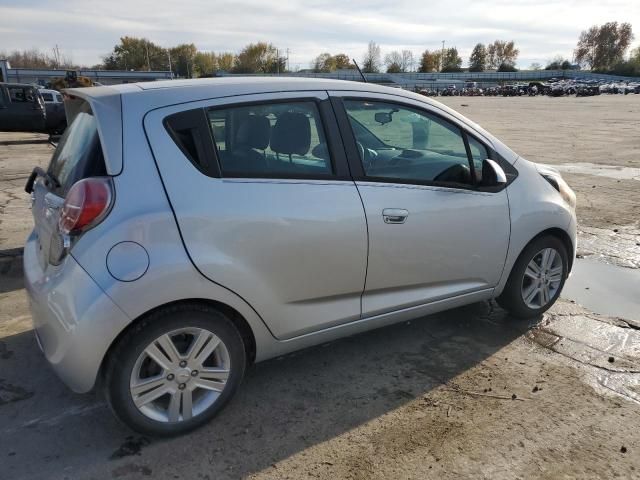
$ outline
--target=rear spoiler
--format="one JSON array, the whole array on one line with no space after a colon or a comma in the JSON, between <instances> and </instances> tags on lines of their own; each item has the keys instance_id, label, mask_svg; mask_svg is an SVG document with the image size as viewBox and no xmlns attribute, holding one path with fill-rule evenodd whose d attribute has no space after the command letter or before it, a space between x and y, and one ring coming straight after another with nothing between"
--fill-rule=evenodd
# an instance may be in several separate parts
<instances>
[{"instance_id":1,"label":"rear spoiler","mask_svg":"<svg viewBox=\"0 0 640 480\"><path fill-rule=\"evenodd\" d=\"M86 87L84 88L69 88L62 91L63 95L67 125L71 125L72 121L77 115L83 103L88 102L97 121L97 126L105 162L106 171L108 175L117 175L121 173L123 164L122 125L122 109L120 92L112 88L106 87Z\"/></svg>"}]
</instances>

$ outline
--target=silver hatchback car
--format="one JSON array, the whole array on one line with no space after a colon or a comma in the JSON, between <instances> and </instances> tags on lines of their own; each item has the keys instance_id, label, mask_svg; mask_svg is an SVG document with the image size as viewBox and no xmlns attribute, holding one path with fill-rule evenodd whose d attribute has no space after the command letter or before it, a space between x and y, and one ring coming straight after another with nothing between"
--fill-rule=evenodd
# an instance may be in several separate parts
<instances>
[{"instance_id":1,"label":"silver hatchback car","mask_svg":"<svg viewBox=\"0 0 640 480\"><path fill-rule=\"evenodd\" d=\"M171 435L185 432L211 419L235 393L249 364L365 330L492 298L517 317L537 317L555 302L572 267L576 246L575 195L556 171L524 160L473 122L433 100L405 91L368 84L328 80L289 78L229 78L162 82L67 90L66 106L69 123L47 170L35 169L25 189L32 194L35 227L24 249L24 269L36 335L44 354L62 380L75 392L86 392L101 384L116 415L132 428L148 434Z\"/></svg>"}]
</instances>

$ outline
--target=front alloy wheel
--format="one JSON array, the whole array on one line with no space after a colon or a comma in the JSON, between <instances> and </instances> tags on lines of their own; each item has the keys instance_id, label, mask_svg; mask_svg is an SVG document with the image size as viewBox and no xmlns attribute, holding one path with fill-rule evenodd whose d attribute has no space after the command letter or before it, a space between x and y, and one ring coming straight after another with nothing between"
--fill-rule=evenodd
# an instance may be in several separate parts
<instances>
[{"instance_id":1,"label":"front alloy wheel","mask_svg":"<svg viewBox=\"0 0 640 480\"><path fill-rule=\"evenodd\" d=\"M551 307L560 295L563 286L569 269L568 252L563 242L555 236L545 235L533 240L522 252L516 261L512 269L503 291L497 299L498 303L516 317L525 318L532 318L538 316Z\"/></svg>"},{"instance_id":2,"label":"front alloy wheel","mask_svg":"<svg viewBox=\"0 0 640 480\"><path fill-rule=\"evenodd\" d=\"M553 248L545 248L536 254L528 264L524 273L521 290L523 302L531 309L539 309L547 305L556 295L563 279L564 272L562 259L559 253Z\"/></svg>"}]
</instances>

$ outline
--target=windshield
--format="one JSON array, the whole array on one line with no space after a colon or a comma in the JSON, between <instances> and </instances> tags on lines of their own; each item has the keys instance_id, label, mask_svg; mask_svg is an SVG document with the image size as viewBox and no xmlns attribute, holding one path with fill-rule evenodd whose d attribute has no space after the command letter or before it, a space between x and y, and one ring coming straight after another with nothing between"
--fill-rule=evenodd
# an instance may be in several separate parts
<instances>
[{"instance_id":1,"label":"windshield","mask_svg":"<svg viewBox=\"0 0 640 480\"><path fill-rule=\"evenodd\" d=\"M55 178L59 185L55 193L64 196L74 183L82 179L93 176L100 176L107 175L97 128L97 122L88 103L84 103L62 137L53 156L47 172Z\"/></svg>"}]
</instances>

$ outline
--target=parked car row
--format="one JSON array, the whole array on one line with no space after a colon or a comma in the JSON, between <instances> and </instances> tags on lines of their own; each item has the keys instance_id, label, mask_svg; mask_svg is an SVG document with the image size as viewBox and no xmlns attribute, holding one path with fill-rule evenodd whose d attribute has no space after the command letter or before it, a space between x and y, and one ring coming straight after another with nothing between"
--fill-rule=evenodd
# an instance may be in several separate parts
<instances>
[{"instance_id":1,"label":"parked car row","mask_svg":"<svg viewBox=\"0 0 640 480\"><path fill-rule=\"evenodd\" d=\"M55 90L42 89L30 84L8 83L0 83L0 131L21 132L30 132L56 134L61 134L66 128L66 117L62 94Z\"/></svg>"},{"instance_id":2,"label":"parked car row","mask_svg":"<svg viewBox=\"0 0 640 480\"><path fill-rule=\"evenodd\" d=\"M640 94L640 82L614 83L607 83L595 81L563 80L551 79L547 82L533 81L526 84L509 84L484 88L480 88L476 82L466 82L463 88L458 88L454 83L442 89L416 89L416 92L429 97L446 96L531 96L544 95L557 97L570 95L581 96L590 96L604 94Z\"/></svg>"}]
</instances>

